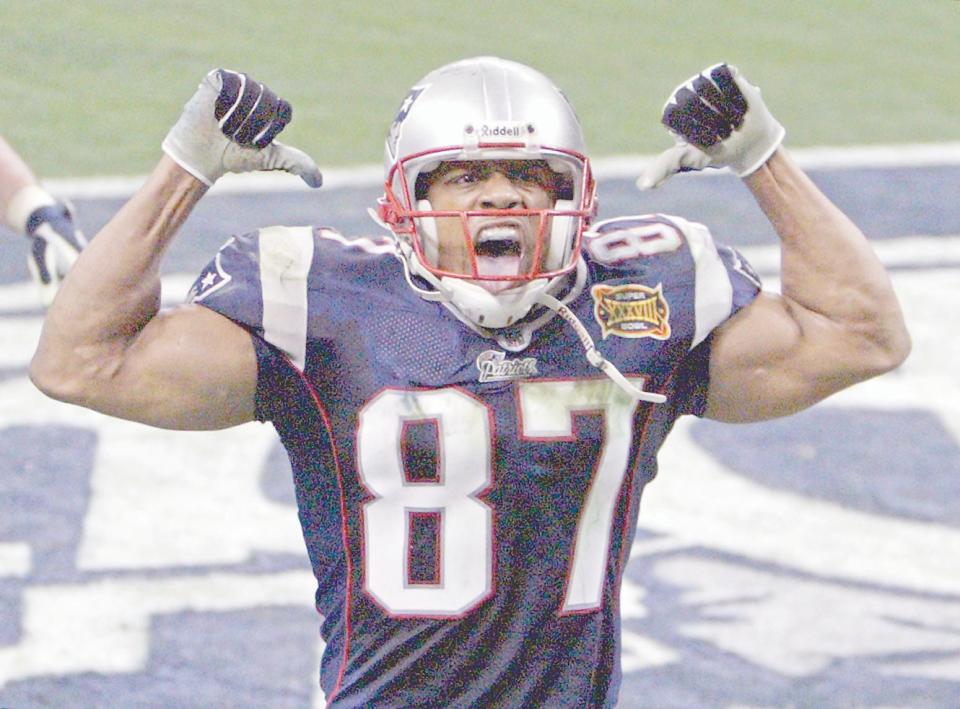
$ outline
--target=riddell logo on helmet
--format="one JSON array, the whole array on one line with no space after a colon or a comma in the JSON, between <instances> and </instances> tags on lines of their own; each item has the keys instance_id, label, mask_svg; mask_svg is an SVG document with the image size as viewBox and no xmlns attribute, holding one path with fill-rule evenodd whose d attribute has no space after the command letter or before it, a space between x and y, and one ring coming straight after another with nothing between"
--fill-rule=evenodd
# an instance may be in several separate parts
<instances>
[{"instance_id":1,"label":"riddell logo on helmet","mask_svg":"<svg viewBox=\"0 0 960 709\"><path fill-rule=\"evenodd\" d=\"M520 139L535 131L532 125L517 123L504 123L506 124L488 125L485 124L479 127L479 136L481 139L490 138L509 138Z\"/></svg>"}]
</instances>

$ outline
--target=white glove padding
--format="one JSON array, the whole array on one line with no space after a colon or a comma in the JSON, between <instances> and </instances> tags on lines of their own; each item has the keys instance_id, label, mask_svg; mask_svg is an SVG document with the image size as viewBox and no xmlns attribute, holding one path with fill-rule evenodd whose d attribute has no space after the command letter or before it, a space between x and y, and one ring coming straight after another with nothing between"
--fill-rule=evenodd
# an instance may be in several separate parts
<instances>
[{"instance_id":1,"label":"white glove padding","mask_svg":"<svg viewBox=\"0 0 960 709\"><path fill-rule=\"evenodd\" d=\"M677 172L702 169L708 167L730 167L737 175L744 177L759 169L782 143L785 133L783 126L772 116L762 99L760 90L745 79L734 65L716 64L676 88L664 106L661 122L676 136L677 144L657 157L646 166L636 183L641 190L658 186Z\"/></svg>"},{"instance_id":2,"label":"white glove padding","mask_svg":"<svg viewBox=\"0 0 960 709\"><path fill-rule=\"evenodd\" d=\"M209 186L227 172L246 172L260 170L283 170L299 176L311 187L320 187L323 178L315 162L305 152L272 140L292 119L292 108L288 102L278 97L267 87L244 74L217 68L207 74L162 143L163 150L184 169Z\"/></svg>"},{"instance_id":3,"label":"white glove padding","mask_svg":"<svg viewBox=\"0 0 960 709\"><path fill-rule=\"evenodd\" d=\"M87 242L83 234L75 225L72 213L64 204L56 204L36 209L28 218L26 224L26 235L33 240L27 260L28 270L39 288L41 300L44 305L50 305L63 279L76 260Z\"/></svg>"}]
</instances>

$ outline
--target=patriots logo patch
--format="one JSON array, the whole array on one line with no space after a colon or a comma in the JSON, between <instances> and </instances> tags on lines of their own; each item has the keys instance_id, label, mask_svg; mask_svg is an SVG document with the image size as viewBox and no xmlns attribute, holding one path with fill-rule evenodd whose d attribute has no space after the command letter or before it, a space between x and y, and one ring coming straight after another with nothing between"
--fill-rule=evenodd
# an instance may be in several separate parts
<instances>
[{"instance_id":1,"label":"patriots logo patch","mask_svg":"<svg viewBox=\"0 0 960 709\"><path fill-rule=\"evenodd\" d=\"M491 382L534 377L539 374L536 359L532 357L517 359L506 359L506 353L493 350L488 350L481 353L476 360L476 366L480 373L478 378L480 382Z\"/></svg>"},{"instance_id":2,"label":"patriots logo patch","mask_svg":"<svg viewBox=\"0 0 960 709\"><path fill-rule=\"evenodd\" d=\"M669 305L662 292L662 284L658 283L654 289L638 284L627 284L618 286L596 285L590 290L594 301L594 316L601 328L603 340L612 335L629 338L651 337L660 340L669 339L671 331L669 321L670 310Z\"/></svg>"},{"instance_id":3,"label":"patriots logo patch","mask_svg":"<svg viewBox=\"0 0 960 709\"><path fill-rule=\"evenodd\" d=\"M219 251L213 261L198 277L187 293L187 303L199 302L226 285L232 278L230 274L224 270L221 264L221 254Z\"/></svg>"}]
</instances>

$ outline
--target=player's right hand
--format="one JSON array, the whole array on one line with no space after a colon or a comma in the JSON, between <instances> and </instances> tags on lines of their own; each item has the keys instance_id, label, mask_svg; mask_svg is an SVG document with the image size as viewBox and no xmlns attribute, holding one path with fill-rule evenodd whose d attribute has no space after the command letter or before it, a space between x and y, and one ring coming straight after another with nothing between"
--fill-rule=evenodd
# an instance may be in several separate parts
<instances>
[{"instance_id":1,"label":"player's right hand","mask_svg":"<svg viewBox=\"0 0 960 709\"><path fill-rule=\"evenodd\" d=\"M184 169L209 186L227 172L244 172L262 170L283 170L299 176L311 187L320 187L323 178L315 162L305 152L273 140L292 119L292 109L289 103L278 96L265 85L244 74L224 69L216 69L207 74L162 143L163 150Z\"/></svg>"}]
</instances>

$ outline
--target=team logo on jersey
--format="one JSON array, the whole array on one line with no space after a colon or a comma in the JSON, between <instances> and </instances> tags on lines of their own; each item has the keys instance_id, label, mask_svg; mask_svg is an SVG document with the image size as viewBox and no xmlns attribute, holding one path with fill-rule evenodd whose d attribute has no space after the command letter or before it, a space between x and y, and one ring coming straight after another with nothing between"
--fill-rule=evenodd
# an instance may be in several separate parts
<instances>
[{"instance_id":1,"label":"team logo on jersey","mask_svg":"<svg viewBox=\"0 0 960 709\"><path fill-rule=\"evenodd\" d=\"M594 302L594 315L601 328L603 340L612 334L621 337L633 338L650 337L664 341L670 337L669 312L669 305L662 292L662 284L658 284L655 288L637 284L627 284L618 286L594 285L591 292Z\"/></svg>"},{"instance_id":2,"label":"team logo on jersey","mask_svg":"<svg viewBox=\"0 0 960 709\"><path fill-rule=\"evenodd\" d=\"M232 278L230 274L224 270L221 264L221 252L218 252L213 261L199 276L190 289L187 295L187 302L199 302L228 283Z\"/></svg>"},{"instance_id":3,"label":"team logo on jersey","mask_svg":"<svg viewBox=\"0 0 960 709\"><path fill-rule=\"evenodd\" d=\"M494 350L487 350L477 356L476 365L480 373L479 382L488 382L527 378L538 375L537 363L535 358L531 357L510 360L506 359L506 353Z\"/></svg>"}]
</instances>

